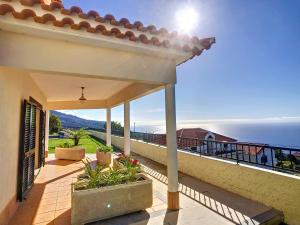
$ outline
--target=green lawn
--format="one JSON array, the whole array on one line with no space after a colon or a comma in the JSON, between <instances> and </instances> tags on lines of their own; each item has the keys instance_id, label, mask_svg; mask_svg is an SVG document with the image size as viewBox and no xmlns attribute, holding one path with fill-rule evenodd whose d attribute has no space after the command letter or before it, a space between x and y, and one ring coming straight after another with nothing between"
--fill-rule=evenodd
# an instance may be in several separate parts
<instances>
[{"instance_id":1,"label":"green lawn","mask_svg":"<svg viewBox=\"0 0 300 225\"><path fill-rule=\"evenodd\" d=\"M79 144L81 146L85 147L86 151L86 153L95 153L98 146L104 145L103 144L93 138L89 137L87 137L85 138L80 139ZM55 152L55 147L56 147L67 142L71 144L73 144L73 140L69 139L53 138L55 139L49 139L49 143L48 150L50 154Z\"/></svg>"}]
</instances>

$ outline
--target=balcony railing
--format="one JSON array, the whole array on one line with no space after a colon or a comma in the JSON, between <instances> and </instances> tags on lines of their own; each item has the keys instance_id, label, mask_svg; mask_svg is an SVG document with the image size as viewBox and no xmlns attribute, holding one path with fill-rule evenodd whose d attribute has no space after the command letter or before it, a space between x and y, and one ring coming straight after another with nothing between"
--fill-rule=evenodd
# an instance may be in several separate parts
<instances>
[{"instance_id":1,"label":"balcony railing","mask_svg":"<svg viewBox=\"0 0 300 225\"><path fill-rule=\"evenodd\" d=\"M219 158L226 160L235 161L237 164L240 163L252 164L258 167L269 168L276 170L285 172L300 173L300 149L275 146L264 144L259 144L240 142L226 142L207 140L203 140L195 138L185 138L177 137L177 143L178 149L189 152L201 155ZM156 134L136 132L131 132L131 139L141 140L147 143L151 143L163 146L166 146L166 134ZM112 134L118 136L123 136L123 131L112 131ZM100 131L105 132L105 129Z\"/></svg>"}]
</instances>

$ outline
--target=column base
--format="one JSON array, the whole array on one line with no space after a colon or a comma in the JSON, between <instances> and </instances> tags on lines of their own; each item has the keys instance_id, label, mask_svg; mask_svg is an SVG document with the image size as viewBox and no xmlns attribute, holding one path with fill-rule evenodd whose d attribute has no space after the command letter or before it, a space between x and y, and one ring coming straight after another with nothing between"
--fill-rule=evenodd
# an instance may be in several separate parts
<instances>
[{"instance_id":1,"label":"column base","mask_svg":"<svg viewBox=\"0 0 300 225\"><path fill-rule=\"evenodd\" d=\"M178 190L177 192L169 192L168 190L168 209L171 210L179 210L179 194Z\"/></svg>"}]
</instances>

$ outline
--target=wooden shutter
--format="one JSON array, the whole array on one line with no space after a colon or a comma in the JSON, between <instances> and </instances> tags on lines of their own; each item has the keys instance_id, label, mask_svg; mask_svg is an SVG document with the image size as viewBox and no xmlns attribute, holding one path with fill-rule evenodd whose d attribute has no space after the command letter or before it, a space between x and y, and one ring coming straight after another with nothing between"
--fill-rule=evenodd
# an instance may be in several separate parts
<instances>
[{"instance_id":1,"label":"wooden shutter","mask_svg":"<svg viewBox=\"0 0 300 225\"><path fill-rule=\"evenodd\" d=\"M33 104L25 100L23 104L22 119L22 124L21 129L22 135L20 148L19 153L19 158L18 191L18 198L21 202L24 199L28 191L32 187L34 180L34 172L35 150L36 124L36 113L37 107Z\"/></svg>"},{"instance_id":2,"label":"wooden shutter","mask_svg":"<svg viewBox=\"0 0 300 225\"><path fill-rule=\"evenodd\" d=\"M39 137L39 150L38 165L39 169L41 166L44 166L45 156L45 133L46 113L44 111L40 110L40 119L39 124L40 122Z\"/></svg>"}]
</instances>

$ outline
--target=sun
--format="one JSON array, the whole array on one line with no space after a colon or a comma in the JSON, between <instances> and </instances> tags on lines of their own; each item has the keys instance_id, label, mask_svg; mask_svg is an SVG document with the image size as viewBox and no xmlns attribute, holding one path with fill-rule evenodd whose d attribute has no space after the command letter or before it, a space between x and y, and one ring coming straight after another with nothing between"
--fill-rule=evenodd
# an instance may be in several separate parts
<instances>
[{"instance_id":1,"label":"sun","mask_svg":"<svg viewBox=\"0 0 300 225\"><path fill-rule=\"evenodd\" d=\"M176 26L176 30L182 33L190 34L197 25L199 17L198 13L196 11L193 7L189 6L187 6L180 9L175 12Z\"/></svg>"}]
</instances>

